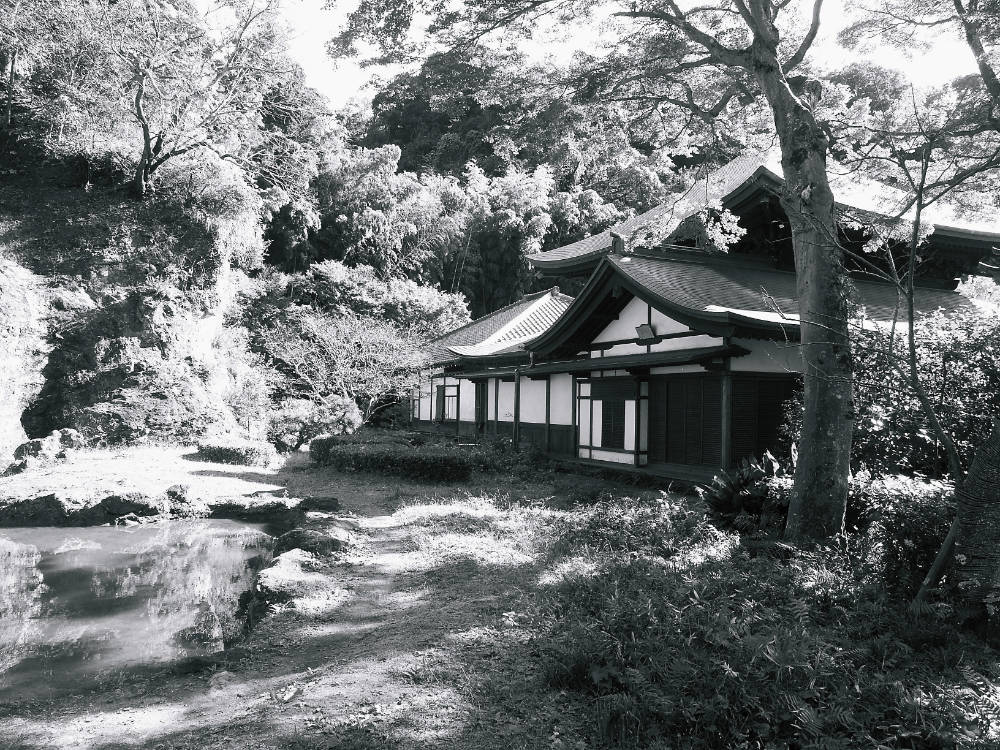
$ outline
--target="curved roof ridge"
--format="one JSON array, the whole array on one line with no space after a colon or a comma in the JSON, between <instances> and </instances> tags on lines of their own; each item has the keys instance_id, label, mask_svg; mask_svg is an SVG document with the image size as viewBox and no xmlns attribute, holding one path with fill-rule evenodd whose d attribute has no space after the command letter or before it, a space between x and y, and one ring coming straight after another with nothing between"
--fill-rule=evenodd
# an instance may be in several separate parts
<instances>
[{"instance_id":1,"label":"curved roof ridge","mask_svg":"<svg viewBox=\"0 0 1000 750\"><path fill-rule=\"evenodd\" d=\"M630 235L656 218L676 209L678 214L670 219L675 226L692 215L690 200L685 207L683 202L690 196L695 204L702 205L724 200L752 181L763 176L773 181L784 182L779 150L772 146L765 149L747 151L729 162L697 178L691 187L646 211L619 222L605 230L568 245L527 256L530 263L539 268L560 268L578 265L592 258L607 254L612 248L612 234ZM902 207L907 202L905 192L893 186L866 176L831 159L828 163L828 175L837 206L891 218L897 213L895 206ZM936 203L925 208L925 217L944 235L955 235L987 241L994 239L1000 243L1000 219L981 213L969 212L951 203ZM912 206L901 218L905 220L913 211Z\"/></svg>"}]
</instances>

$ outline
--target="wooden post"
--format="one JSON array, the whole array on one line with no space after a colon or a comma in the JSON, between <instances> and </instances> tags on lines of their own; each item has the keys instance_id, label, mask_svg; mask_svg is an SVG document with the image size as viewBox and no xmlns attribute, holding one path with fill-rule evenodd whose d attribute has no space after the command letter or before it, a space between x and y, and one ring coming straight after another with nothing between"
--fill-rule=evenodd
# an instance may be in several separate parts
<instances>
[{"instance_id":1,"label":"wooden post","mask_svg":"<svg viewBox=\"0 0 1000 750\"><path fill-rule=\"evenodd\" d=\"M721 417L720 421L721 457L722 469L728 469L732 465L733 459L732 455L733 441L732 435L733 385L733 378L731 372L727 371L721 375Z\"/></svg>"},{"instance_id":2,"label":"wooden post","mask_svg":"<svg viewBox=\"0 0 1000 750\"><path fill-rule=\"evenodd\" d=\"M460 436L461 434L461 377L457 378L456 393L456 434Z\"/></svg>"},{"instance_id":3,"label":"wooden post","mask_svg":"<svg viewBox=\"0 0 1000 750\"><path fill-rule=\"evenodd\" d=\"M634 466L640 466L640 441L641 419L641 379L637 376L635 380L634 422Z\"/></svg>"},{"instance_id":4,"label":"wooden post","mask_svg":"<svg viewBox=\"0 0 1000 750\"><path fill-rule=\"evenodd\" d=\"M577 394L577 378L574 372L571 377L571 389L570 393L571 403L572 451L575 458L579 458L579 442L577 414L579 407L579 400Z\"/></svg>"},{"instance_id":5,"label":"wooden post","mask_svg":"<svg viewBox=\"0 0 1000 750\"><path fill-rule=\"evenodd\" d=\"M551 375L546 375L546 396L545 419L545 435L544 439L545 451L547 454L551 449L550 433L551 411Z\"/></svg>"},{"instance_id":6,"label":"wooden post","mask_svg":"<svg viewBox=\"0 0 1000 750\"><path fill-rule=\"evenodd\" d=\"M493 379L494 387L494 435L499 435L499 391L501 380L502 379L498 376Z\"/></svg>"},{"instance_id":7,"label":"wooden post","mask_svg":"<svg viewBox=\"0 0 1000 750\"><path fill-rule=\"evenodd\" d=\"M513 426L512 435L514 449L519 448L520 436L520 379L521 377L520 368L515 368L514 375L514 403Z\"/></svg>"}]
</instances>

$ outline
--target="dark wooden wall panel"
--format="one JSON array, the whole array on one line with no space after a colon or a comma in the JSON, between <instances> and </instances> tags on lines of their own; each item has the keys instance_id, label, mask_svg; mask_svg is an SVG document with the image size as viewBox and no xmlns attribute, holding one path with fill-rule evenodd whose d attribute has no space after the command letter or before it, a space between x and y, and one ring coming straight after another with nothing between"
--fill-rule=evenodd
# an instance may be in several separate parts
<instances>
[{"instance_id":1,"label":"dark wooden wall panel","mask_svg":"<svg viewBox=\"0 0 1000 750\"><path fill-rule=\"evenodd\" d=\"M720 378L706 378L701 381L702 391L702 411L701 422L702 448L701 463L707 465L721 465L722 457L722 406L721 402L722 394L722 387Z\"/></svg>"}]
</instances>

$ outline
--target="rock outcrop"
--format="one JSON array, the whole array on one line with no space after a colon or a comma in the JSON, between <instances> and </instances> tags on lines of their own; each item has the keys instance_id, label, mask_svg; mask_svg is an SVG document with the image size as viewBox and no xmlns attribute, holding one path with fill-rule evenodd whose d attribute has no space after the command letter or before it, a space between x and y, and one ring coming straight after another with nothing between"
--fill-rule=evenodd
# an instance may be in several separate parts
<instances>
[{"instance_id":1,"label":"rock outcrop","mask_svg":"<svg viewBox=\"0 0 1000 750\"><path fill-rule=\"evenodd\" d=\"M45 438L36 438L23 443L16 448L13 455L15 461L3 472L2 476L10 476L24 471L35 466L49 464L68 457L69 452L84 447L86 442L78 431L71 429L55 430Z\"/></svg>"},{"instance_id":2,"label":"rock outcrop","mask_svg":"<svg viewBox=\"0 0 1000 750\"><path fill-rule=\"evenodd\" d=\"M75 427L94 445L116 445L167 439L193 441L208 434L240 431L231 410L227 407L212 376L212 343L203 341L201 321L211 318L212 307L169 287L142 287L87 317L86 323L64 336L52 354L45 369L46 383L40 395L25 412L24 422L30 433L42 434L51 429L69 425Z\"/></svg>"},{"instance_id":3,"label":"rock outcrop","mask_svg":"<svg viewBox=\"0 0 1000 750\"><path fill-rule=\"evenodd\" d=\"M8 462L12 451L27 438L21 423L23 409L36 397L43 385L42 369L48 348L45 338L46 304L41 289L41 279L19 265L0 256L0 468Z\"/></svg>"},{"instance_id":4,"label":"rock outcrop","mask_svg":"<svg viewBox=\"0 0 1000 750\"><path fill-rule=\"evenodd\" d=\"M154 497L140 492L119 492L97 499L84 495L50 493L16 500L0 506L0 527L77 526L90 526L106 524L129 525L133 523L165 518L195 518L211 516L211 509L205 501L190 495L187 486L177 485Z\"/></svg>"},{"instance_id":5,"label":"rock outcrop","mask_svg":"<svg viewBox=\"0 0 1000 750\"><path fill-rule=\"evenodd\" d=\"M325 556L344 549L349 542L349 533L343 529L333 526L322 531L310 529L294 529L278 537L274 547L274 554L278 555L293 549L299 549L317 556Z\"/></svg>"}]
</instances>

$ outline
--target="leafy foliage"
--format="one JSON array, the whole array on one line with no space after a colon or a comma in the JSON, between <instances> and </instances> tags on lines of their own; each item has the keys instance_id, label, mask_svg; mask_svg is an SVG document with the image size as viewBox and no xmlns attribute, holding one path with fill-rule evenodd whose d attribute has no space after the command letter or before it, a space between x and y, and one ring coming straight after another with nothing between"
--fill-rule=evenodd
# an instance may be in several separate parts
<instances>
[{"instance_id":1,"label":"leafy foliage","mask_svg":"<svg viewBox=\"0 0 1000 750\"><path fill-rule=\"evenodd\" d=\"M318 436L351 433L360 427L363 422L361 412L353 401L345 397L330 396L325 403L317 403L308 399L291 399L281 403L270 414L268 429L268 440L280 450L295 451Z\"/></svg>"},{"instance_id":2,"label":"leafy foliage","mask_svg":"<svg viewBox=\"0 0 1000 750\"><path fill-rule=\"evenodd\" d=\"M958 315L936 312L918 321L915 330L919 376L932 399L940 422L953 438L963 463L967 467L977 446L984 442L989 433L992 415L998 413L1000 389L1000 329L997 309L985 306ZM857 330L855 334L855 403L857 408L851 464L879 476L904 472L939 478L948 472L947 456L937 440L915 395L906 385L902 333L898 331L892 346L886 333ZM800 407L794 407L788 412L785 432L794 442L801 416Z\"/></svg>"},{"instance_id":3,"label":"leafy foliage","mask_svg":"<svg viewBox=\"0 0 1000 750\"><path fill-rule=\"evenodd\" d=\"M989 747L1000 733L998 706L991 692L1000 677L992 651L953 630L946 620L935 616L916 624L868 581L864 555L850 547L799 552L787 561L746 554L736 537L713 529L680 498L662 498L642 506L638 500L614 500L595 507L586 519L572 519L559 535L559 559L578 557L586 562L564 572L543 595L539 637L533 643L541 649L549 682L590 706L595 740L602 744L702 748L762 747L843 748L868 747ZM664 530L673 532L664 545ZM965 661L975 651L975 664Z\"/></svg>"},{"instance_id":4,"label":"leafy foliage","mask_svg":"<svg viewBox=\"0 0 1000 750\"><path fill-rule=\"evenodd\" d=\"M863 533L871 545L868 561L889 593L894 596L909 597L915 593L938 551L956 511L951 485L941 481L928 481L900 476L875 479L865 473L854 476L849 500L847 526Z\"/></svg>"},{"instance_id":5,"label":"leafy foliage","mask_svg":"<svg viewBox=\"0 0 1000 750\"><path fill-rule=\"evenodd\" d=\"M425 359L417 335L380 318L372 316L337 316L299 306L256 330L255 341L270 364L285 378L287 393L297 393L320 403L333 404L344 398L351 399L360 410L363 420L367 421L381 408L391 404L408 394L416 373Z\"/></svg>"},{"instance_id":6,"label":"leafy foliage","mask_svg":"<svg viewBox=\"0 0 1000 750\"><path fill-rule=\"evenodd\" d=\"M199 457L207 461L230 464L253 466L266 466L276 458L276 453L274 447L268 443L251 441L231 440L222 442L203 442L198 445L197 453Z\"/></svg>"},{"instance_id":7,"label":"leafy foliage","mask_svg":"<svg viewBox=\"0 0 1000 750\"><path fill-rule=\"evenodd\" d=\"M788 509L788 499L776 479L781 473L778 461L767 451L761 459L743 459L734 470L721 472L714 477L710 485L697 488L699 496L709 507L717 522L725 528L732 528L742 532L752 532L768 526L776 520L783 521Z\"/></svg>"}]
</instances>

